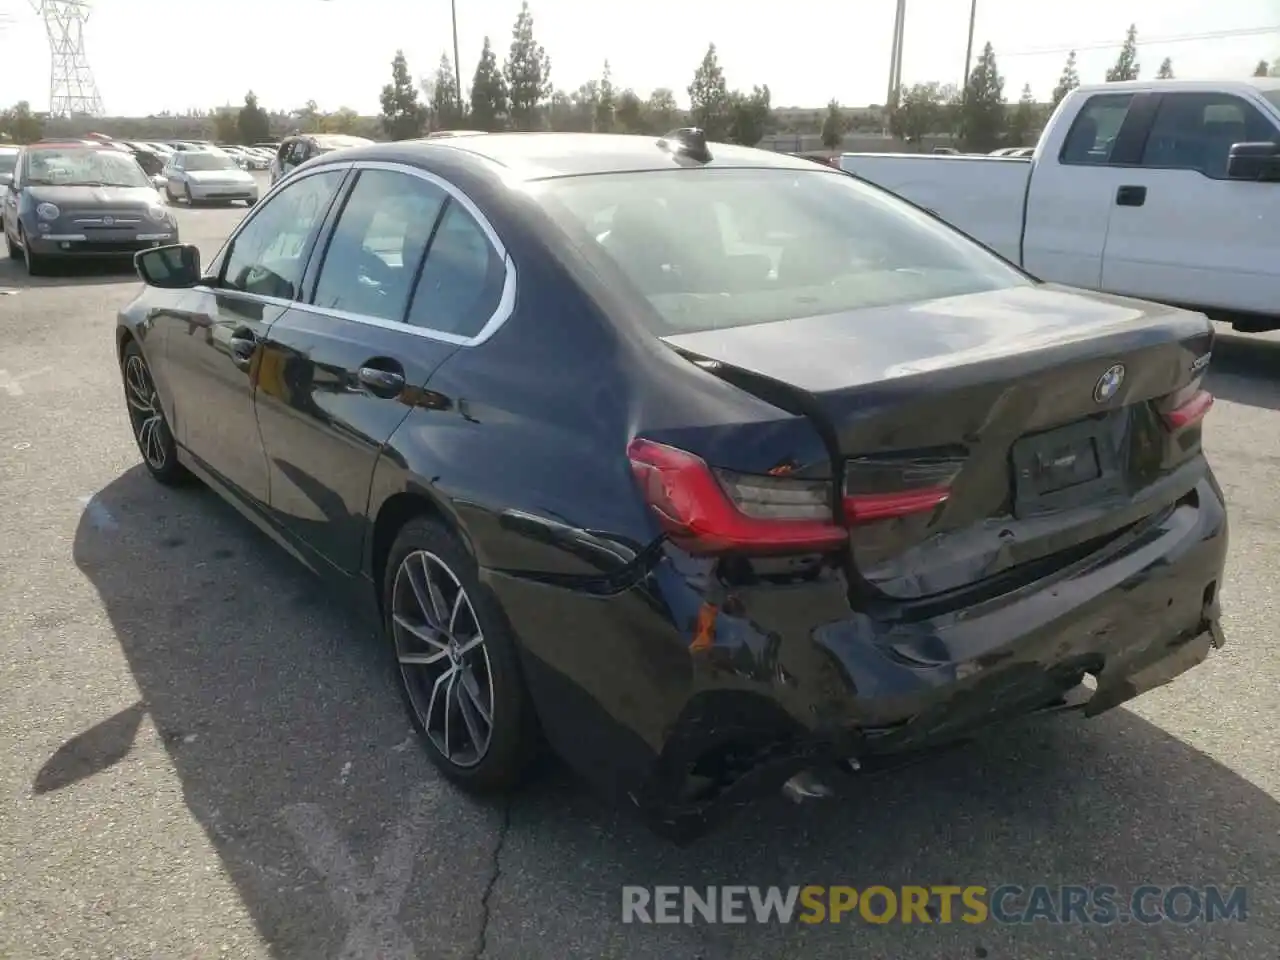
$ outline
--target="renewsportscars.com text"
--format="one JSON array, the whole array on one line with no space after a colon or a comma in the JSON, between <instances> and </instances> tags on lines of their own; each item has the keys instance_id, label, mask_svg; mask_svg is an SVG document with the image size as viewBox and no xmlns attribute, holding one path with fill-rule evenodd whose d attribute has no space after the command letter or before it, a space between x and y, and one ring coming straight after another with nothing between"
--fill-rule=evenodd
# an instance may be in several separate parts
<instances>
[{"instance_id":1,"label":"renewsportscars.com text","mask_svg":"<svg viewBox=\"0 0 1280 960\"><path fill-rule=\"evenodd\" d=\"M792 887L731 885L715 887L625 886L622 891L622 919L624 923L694 924L699 923L821 924L847 922L921 924L1079 924L1083 925L1244 922L1248 916L1246 887L1141 885L1125 892L1111 885L1004 885L990 887L982 885L874 886L865 887L808 885Z\"/></svg>"}]
</instances>

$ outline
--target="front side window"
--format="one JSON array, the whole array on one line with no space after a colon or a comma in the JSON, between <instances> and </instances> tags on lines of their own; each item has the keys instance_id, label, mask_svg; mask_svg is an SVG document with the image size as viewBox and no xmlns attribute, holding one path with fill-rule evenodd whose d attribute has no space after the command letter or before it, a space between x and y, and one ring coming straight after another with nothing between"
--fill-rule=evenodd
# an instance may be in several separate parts
<instances>
[{"instance_id":1,"label":"front side window","mask_svg":"<svg viewBox=\"0 0 1280 960\"><path fill-rule=\"evenodd\" d=\"M71 147L33 150L28 153L27 170L27 183L34 185L150 187L151 183L132 156L113 149Z\"/></svg>"},{"instance_id":2,"label":"front side window","mask_svg":"<svg viewBox=\"0 0 1280 960\"><path fill-rule=\"evenodd\" d=\"M16 152L9 152L0 152L0 174L13 173L15 169L18 155Z\"/></svg>"},{"instance_id":3,"label":"front side window","mask_svg":"<svg viewBox=\"0 0 1280 960\"><path fill-rule=\"evenodd\" d=\"M1225 178L1231 145L1243 142L1280 141L1277 128L1252 105L1242 99L1226 94L1207 92L1165 94L1162 98L1142 155L1141 166L1156 168L1194 170L1213 178Z\"/></svg>"},{"instance_id":4,"label":"front side window","mask_svg":"<svg viewBox=\"0 0 1280 960\"><path fill-rule=\"evenodd\" d=\"M298 179L270 197L232 240L224 265L221 286L227 289L290 300L297 299L307 254L313 244L344 175L344 170L325 171Z\"/></svg>"},{"instance_id":5,"label":"front side window","mask_svg":"<svg viewBox=\"0 0 1280 960\"><path fill-rule=\"evenodd\" d=\"M421 178L398 172L379 170L363 170L347 200L329 242L316 287L314 303L319 307L401 322L404 318L415 276L447 194L438 187Z\"/></svg>"},{"instance_id":6,"label":"front side window","mask_svg":"<svg viewBox=\"0 0 1280 960\"><path fill-rule=\"evenodd\" d=\"M973 241L886 192L848 176L815 167L811 170L709 168L568 177L535 184L535 194L601 273L619 275L652 306L652 333L663 336L909 303L1027 285L1033 281Z\"/></svg>"},{"instance_id":7,"label":"front side window","mask_svg":"<svg viewBox=\"0 0 1280 960\"><path fill-rule=\"evenodd\" d=\"M1099 94L1089 98L1078 114L1067 135L1061 155L1061 162L1071 164L1104 165L1109 164L1116 141L1133 99L1133 94Z\"/></svg>"}]
</instances>

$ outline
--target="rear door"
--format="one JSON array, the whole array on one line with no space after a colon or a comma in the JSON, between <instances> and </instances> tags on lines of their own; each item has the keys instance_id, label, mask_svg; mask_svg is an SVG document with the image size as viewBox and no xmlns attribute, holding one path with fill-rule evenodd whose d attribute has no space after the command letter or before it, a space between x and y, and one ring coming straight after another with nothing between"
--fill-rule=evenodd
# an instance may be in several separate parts
<instances>
[{"instance_id":1,"label":"rear door","mask_svg":"<svg viewBox=\"0 0 1280 960\"><path fill-rule=\"evenodd\" d=\"M1162 93L1138 165L1126 171L1113 196L1103 268L1103 289L1166 302L1254 313L1277 313L1280 300L1280 183L1230 181L1226 175L1229 148L1236 142L1280 141L1280 126L1254 104L1232 93L1188 92Z\"/></svg>"},{"instance_id":2,"label":"rear door","mask_svg":"<svg viewBox=\"0 0 1280 960\"><path fill-rule=\"evenodd\" d=\"M1147 121L1155 103L1150 94L1125 93L1095 93L1084 101L1060 145L1056 142L1037 158L1028 189L1022 247L1022 266L1035 276L1045 280L1093 289L1103 288L1103 261L1109 222L1118 187L1125 182L1126 169L1138 161Z\"/></svg>"},{"instance_id":3,"label":"rear door","mask_svg":"<svg viewBox=\"0 0 1280 960\"><path fill-rule=\"evenodd\" d=\"M338 212L322 258L307 278L308 296L274 324L267 335L256 409L271 476L271 508L275 521L301 543L341 569L352 574L359 569L368 496L376 462L389 438L414 406L434 369L471 339L500 308L506 256L493 246L491 228L481 226L478 211L450 184L418 169L391 164L357 164L357 176Z\"/></svg>"}]
</instances>

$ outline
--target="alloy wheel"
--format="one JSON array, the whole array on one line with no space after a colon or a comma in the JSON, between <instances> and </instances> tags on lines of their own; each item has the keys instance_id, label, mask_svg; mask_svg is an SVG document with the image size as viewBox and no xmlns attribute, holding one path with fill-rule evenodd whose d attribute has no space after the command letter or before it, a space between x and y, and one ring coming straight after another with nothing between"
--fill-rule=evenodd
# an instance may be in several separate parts
<instances>
[{"instance_id":1,"label":"alloy wheel","mask_svg":"<svg viewBox=\"0 0 1280 960\"><path fill-rule=\"evenodd\" d=\"M392 592L391 622L397 658L411 705L433 745L448 762L460 768L474 767L485 758L493 733L494 697L492 671L485 639L471 600L456 575L440 558L424 550L414 550L403 559L397 571Z\"/></svg>"},{"instance_id":2,"label":"alloy wheel","mask_svg":"<svg viewBox=\"0 0 1280 960\"><path fill-rule=\"evenodd\" d=\"M125 390L131 420L140 450L148 465L154 470L159 471L164 469L168 461L166 425L155 388L145 363L140 356L131 355L126 358L124 370Z\"/></svg>"}]
</instances>

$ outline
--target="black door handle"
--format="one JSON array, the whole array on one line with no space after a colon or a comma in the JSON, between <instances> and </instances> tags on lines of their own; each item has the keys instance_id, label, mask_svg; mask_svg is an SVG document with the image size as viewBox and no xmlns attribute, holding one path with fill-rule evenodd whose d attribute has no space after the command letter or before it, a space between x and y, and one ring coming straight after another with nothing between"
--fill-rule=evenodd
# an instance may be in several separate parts
<instances>
[{"instance_id":1,"label":"black door handle","mask_svg":"<svg viewBox=\"0 0 1280 960\"><path fill-rule=\"evenodd\" d=\"M1132 185L1123 185L1118 188L1116 195L1116 205L1120 206L1139 207L1144 206L1147 190L1146 186Z\"/></svg>"},{"instance_id":2,"label":"black door handle","mask_svg":"<svg viewBox=\"0 0 1280 960\"><path fill-rule=\"evenodd\" d=\"M368 390L376 396L389 399L398 396L405 387L405 379L403 374L393 370L389 370L371 366L361 366L358 371L358 379Z\"/></svg>"},{"instance_id":3,"label":"black door handle","mask_svg":"<svg viewBox=\"0 0 1280 960\"><path fill-rule=\"evenodd\" d=\"M248 369L258 344L257 338L250 333L238 332L229 339L229 344L233 362L238 367L242 369Z\"/></svg>"}]
</instances>

